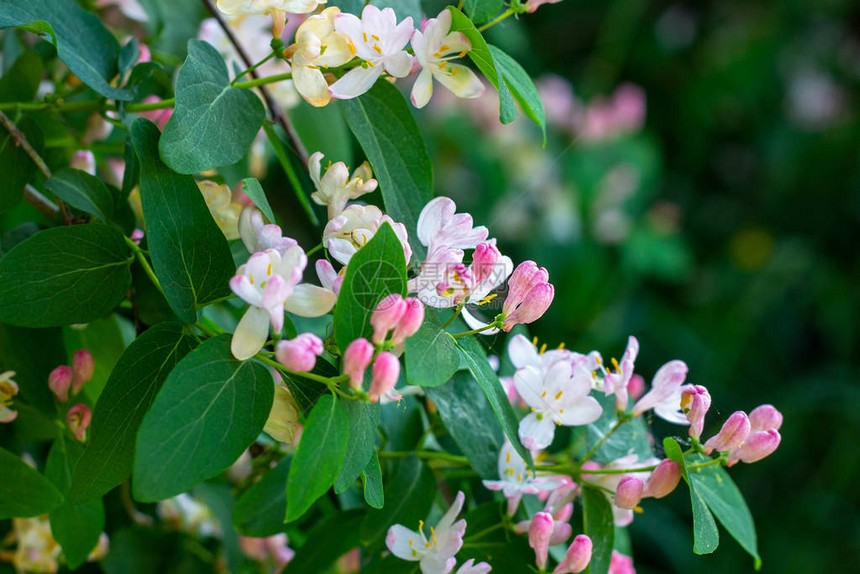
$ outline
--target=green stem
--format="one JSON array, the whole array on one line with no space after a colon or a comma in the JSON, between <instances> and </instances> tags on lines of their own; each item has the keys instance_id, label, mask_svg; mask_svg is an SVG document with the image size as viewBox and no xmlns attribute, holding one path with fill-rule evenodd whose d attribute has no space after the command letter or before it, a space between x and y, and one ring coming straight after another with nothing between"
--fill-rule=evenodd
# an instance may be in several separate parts
<instances>
[{"instance_id":1,"label":"green stem","mask_svg":"<svg viewBox=\"0 0 860 574\"><path fill-rule=\"evenodd\" d=\"M163 289L153 269L147 260L143 252L143 250L128 237L124 236L126 244L130 247L144 271L161 294L166 297Z\"/></svg>"},{"instance_id":2,"label":"green stem","mask_svg":"<svg viewBox=\"0 0 860 574\"><path fill-rule=\"evenodd\" d=\"M620 426L626 422L626 419L619 419L609 432L600 439L583 458L579 462L580 466L591 458L597 451L605 442L609 438L613 435Z\"/></svg>"},{"instance_id":3,"label":"green stem","mask_svg":"<svg viewBox=\"0 0 860 574\"><path fill-rule=\"evenodd\" d=\"M459 0L458 7L457 5L458 10L462 11L465 0Z\"/></svg>"},{"instance_id":4,"label":"green stem","mask_svg":"<svg viewBox=\"0 0 860 574\"><path fill-rule=\"evenodd\" d=\"M504 20L515 13L515 11L513 8L509 8L492 20L477 29L480 33L487 29L495 25Z\"/></svg>"},{"instance_id":5,"label":"green stem","mask_svg":"<svg viewBox=\"0 0 860 574\"><path fill-rule=\"evenodd\" d=\"M323 244L321 243L306 252L307 257L308 256L309 256L323 248Z\"/></svg>"},{"instance_id":6,"label":"green stem","mask_svg":"<svg viewBox=\"0 0 860 574\"><path fill-rule=\"evenodd\" d=\"M687 466L687 469L690 470L702 468L722 463L724 458L720 457L722 458L717 458L712 460L708 462L691 465Z\"/></svg>"},{"instance_id":7,"label":"green stem","mask_svg":"<svg viewBox=\"0 0 860 574\"><path fill-rule=\"evenodd\" d=\"M420 458L430 460L440 460L461 465L470 465L468 460L465 456L460 456L438 451L388 451L378 453L379 458L384 459L394 459L405 458L413 454Z\"/></svg>"},{"instance_id":8,"label":"green stem","mask_svg":"<svg viewBox=\"0 0 860 574\"><path fill-rule=\"evenodd\" d=\"M460 314L465 304L464 302L460 302L457 306L453 315L449 319L441 328L444 331Z\"/></svg>"},{"instance_id":9,"label":"green stem","mask_svg":"<svg viewBox=\"0 0 860 574\"><path fill-rule=\"evenodd\" d=\"M217 335L226 333L226 331L219 325L209 318L202 315L199 321L199 325L205 326L209 331L213 332Z\"/></svg>"},{"instance_id":10,"label":"green stem","mask_svg":"<svg viewBox=\"0 0 860 574\"><path fill-rule=\"evenodd\" d=\"M264 77L242 82L238 82L234 84L234 87L245 89L252 88L276 82L286 80L292 79L292 73L285 73Z\"/></svg>"},{"instance_id":11,"label":"green stem","mask_svg":"<svg viewBox=\"0 0 860 574\"><path fill-rule=\"evenodd\" d=\"M481 332L486 331L493 328L498 328L494 321L493 323L480 328L460 333L450 335L454 338L458 338L481 333Z\"/></svg>"},{"instance_id":12,"label":"green stem","mask_svg":"<svg viewBox=\"0 0 860 574\"><path fill-rule=\"evenodd\" d=\"M319 220L311 207L299 181L296 173L286 154L286 151L279 137L272 126L268 121L263 121L263 128L267 136L275 154L285 173L294 191L299 202L309 217L313 225L318 226Z\"/></svg>"},{"instance_id":13,"label":"green stem","mask_svg":"<svg viewBox=\"0 0 860 574\"><path fill-rule=\"evenodd\" d=\"M275 52L272 52L260 61L241 72L235 77L231 84L235 86L238 82L237 83L238 79L255 70L275 56Z\"/></svg>"},{"instance_id":14,"label":"green stem","mask_svg":"<svg viewBox=\"0 0 860 574\"><path fill-rule=\"evenodd\" d=\"M474 534L471 534L463 540L468 541L473 542L493 532L506 526L504 522L499 522L485 529Z\"/></svg>"}]
</instances>

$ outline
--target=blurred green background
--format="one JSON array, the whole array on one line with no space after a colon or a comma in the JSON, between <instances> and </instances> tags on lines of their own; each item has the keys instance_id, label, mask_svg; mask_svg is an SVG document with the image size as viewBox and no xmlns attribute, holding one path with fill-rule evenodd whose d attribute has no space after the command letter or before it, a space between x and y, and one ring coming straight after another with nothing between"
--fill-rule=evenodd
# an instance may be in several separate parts
<instances>
[{"instance_id":1,"label":"blurred green background","mask_svg":"<svg viewBox=\"0 0 860 574\"><path fill-rule=\"evenodd\" d=\"M858 388L860 296L860 154L857 108L860 73L860 4L844 1L747 2L731 1L673 2L565 0L491 29L487 38L513 54L535 78L554 73L570 84L576 99L571 107L558 80L540 83L551 126L548 146L541 151L538 129L523 119L482 139L488 113L477 104L467 113L444 107L421 114L430 131L437 163L437 193L451 195L499 238L502 250L515 260L532 259L547 267L557 290L553 308L531 331L552 347L563 340L569 348L620 356L630 333L642 343L636 370L648 380L661 364L676 357L690 364L689 381L709 387L713 400L705 437L733 412L771 402L785 414L780 449L764 461L731 469L756 518L764 572L852 572L860 549L860 499L855 488L860 470ZM713 556L693 556L688 499L677 492L664 505L648 504L631 527L638 572L752 572L752 562L723 531L722 544ZM643 88L647 105L643 127L596 141L566 122L627 81ZM656 432L683 433L666 424Z\"/></svg>"}]
</instances>

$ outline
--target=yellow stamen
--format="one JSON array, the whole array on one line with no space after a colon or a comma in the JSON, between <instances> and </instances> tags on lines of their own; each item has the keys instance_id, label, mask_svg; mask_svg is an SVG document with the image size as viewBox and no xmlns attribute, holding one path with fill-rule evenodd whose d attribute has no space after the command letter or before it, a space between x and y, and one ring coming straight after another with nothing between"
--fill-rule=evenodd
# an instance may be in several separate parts
<instances>
[{"instance_id":1,"label":"yellow stamen","mask_svg":"<svg viewBox=\"0 0 860 574\"><path fill-rule=\"evenodd\" d=\"M433 545L438 545L435 534L435 531L433 527L430 527L431 533L431 537Z\"/></svg>"},{"instance_id":2,"label":"yellow stamen","mask_svg":"<svg viewBox=\"0 0 860 574\"><path fill-rule=\"evenodd\" d=\"M445 52L451 49L450 48L448 45L444 44L439 47L439 52Z\"/></svg>"},{"instance_id":3,"label":"yellow stamen","mask_svg":"<svg viewBox=\"0 0 860 574\"><path fill-rule=\"evenodd\" d=\"M547 346L547 345L545 342L541 347L539 351L539 354L542 355L545 353Z\"/></svg>"},{"instance_id":4,"label":"yellow stamen","mask_svg":"<svg viewBox=\"0 0 860 574\"><path fill-rule=\"evenodd\" d=\"M602 365L602 360L600 356L596 356L595 358L596 362L600 365Z\"/></svg>"},{"instance_id":5,"label":"yellow stamen","mask_svg":"<svg viewBox=\"0 0 860 574\"><path fill-rule=\"evenodd\" d=\"M645 511L639 506L637 506L633 508L633 511L636 513L642 513Z\"/></svg>"},{"instance_id":6,"label":"yellow stamen","mask_svg":"<svg viewBox=\"0 0 860 574\"><path fill-rule=\"evenodd\" d=\"M376 41L380 41L380 37L377 36L372 34L371 37L372 39Z\"/></svg>"},{"instance_id":7,"label":"yellow stamen","mask_svg":"<svg viewBox=\"0 0 860 574\"><path fill-rule=\"evenodd\" d=\"M541 398L544 398L546 395L546 391L543 391L541 395Z\"/></svg>"},{"instance_id":8,"label":"yellow stamen","mask_svg":"<svg viewBox=\"0 0 860 574\"><path fill-rule=\"evenodd\" d=\"M539 337L535 336L532 341L533 346L537 346L538 342L538 338Z\"/></svg>"},{"instance_id":9,"label":"yellow stamen","mask_svg":"<svg viewBox=\"0 0 860 574\"><path fill-rule=\"evenodd\" d=\"M518 482L522 482L522 475L521 473L517 473L517 480Z\"/></svg>"},{"instance_id":10,"label":"yellow stamen","mask_svg":"<svg viewBox=\"0 0 860 574\"><path fill-rule=\"evenodd\" d=\"M459 53L457 57L459 58L463 58L468 52L468 50L463 50L463 51Z\"/></svg>"},{"instance_id":11,"label":"yellow stamen","mask_svg":"<svg viewBox=\"0 0 860 574\"><path fill-rule=\"evenodd\" d=\"M497 294L493 293L495 294L489 294L476 304L480 306L488 303L496 297L497 297Z\"/></svg>"},{"instance_id":12,"label":"yellow stamen","mask_svg":"<svg viewBox=\"0 0 860 574\"><path fill-rule=\"evenodd\" d=\"M268 265L267 271L267 275L271 276L272 274L272 264L271 261Z\"/></svg>"},{"instance_id":13,"label":"yellow stamen","mask_svg":"<svg viewBox=\"0 0 860 574\"><path fill-rule=\"evenodd\" d=\"M423 530L424 521L423 520L419 520L419 525L418 530L421 531Z\"/></svg>"},{"instance_id":14,"label":"yellow stamen","mask_svg":"<svg viewBox=\"0 0 860 574\"><path fill-rule=\"evenodd\" d=\"M616 371L616 372L620 372L620 368L617 360L613 357L611 360L613 366Z\"/></svg>"},{"instance_id":15,"label":"yellow stamen","mask_svg":"<svg viewBox=\"0 0 860 574\"><path fill-rule=\"evenodd\" d=\"M357 52L356 53L356 49L352 43L350 42L348 46L349 49L351 54L354 56Z\"/></svg>"},{"instance_id":16,"label":"yellow stamen","mask_svg":"<svg viewBox=\"0 0 860 574\"><path fill-rule=\"evenodd\" d=\"M562 425L561 421L556 420L555 422L558 427L562 426Z\"/></svg>"},{"instance_id":17,"label":"yellow stamen","mask_svg":"<svg viewBox=\"0 0 860 574\"><path fill-rule=\"evenodd\" d=\"M511 459L511 453L509 452L507 453L506 454L506 463L510 463Z\"/></svg>"},{"instance_id":18,"label":"yellow stamen","mask_svg":"<svg viewBox=\"0 0 860 574\"><path fill-rule=\"evenodd\" d=\"M565 343L563 342L559 344L557 348L559 350L563 350L565 347Z\"/></svg>"},{"instance_id":19,"label":"yellow stamen","mask_svg":"<svg viewBox=\"0 0 860 574\"><path fill-rule=\"evenodd\" d=\"M536 412L536 408L533 408L532 406L531 411L532 412Z\"/></svg>"},{"instance_id":20,"label":"yellow stamen","mask_svg":"<svg viewBox=\"0 0 860 574\"><path fill-rule=\"evenodd\" d=\"M450 75L453 76L454 76L461 72L461 69L457 68L452 70L451 69Z\"/></svg>"},{"instance_id":21,"label":"yellow stamen","mask_svg":"<svg viewBox=\"0 0 860 574\"><path fill-rule=\"evenodd\" d=\"M437 52L433 54L433 57L438 59L443 57L443 55L441 52Z\"/></svg>"},{"instance_id":22,"label":"yellow stamen","mask_svg":"<svg viewBox=\"0 0 860 574\"><path fill-rule=\"evenodd\" d=\"M365 62L371 67L376 67L376 65L372 62L368 60Z\"/></svg>"},{"instance_id":23,"label":"yellow stamen","mask_svg":"<svg viewBox=\"0 0 860 574\"><path fill-rule=\"evenodd\" d=\"M564 409L559 409L559 414L563 414L564 413Z\"/></svg>"},{"instance_id":24,"label":"yellow stamen","mask_svg":"<svg viewBox=\"0 0 860 574\"><path fill-rule=\"evenodd\" d=\"M251 283L253 286L254 282L254 278L252 273L249 273L250 284Z\"/></svg>"},{"instance_id":25,"label":"yellow stamen","mask_svg":"<svg viewBox=\"0 0 860 574\"><path fill-rule=\"evenodd\" d=\"M560 390L555 396L555 400L559 400L562 396L563 394L563 390Z\"/></svg>"},{"instance_id":26,"label":"yellow stamen","mask_svg":"<svg viewBox=\"0 0 860 574\"><path fill-rule=\"evenodd\" d=\"M363 33L363 41L365 42L369 41L367 39L367 34L365 33Z\"/></svg>"},{"instance_id":27,"label":"yellow stamen","mask_svg":"<svg viewBox=\"0 0 860 574\"><path fill-rule=\"evenodd\" d=\"M444 68L448 63L447 61L443 61L439 63L438 66L439 69L444 69Z\"/></svg>"},{"instance_id":28,"label":"yellow stamen","mask_svg":"<svg viewBox=\"0 0 860 574\"><path fill-rule=\"evenodd\" d=\"M379 54L383 53L382 52L381 48L377 45L375 44L371 47Z\"/></svg>"}]
</instances>

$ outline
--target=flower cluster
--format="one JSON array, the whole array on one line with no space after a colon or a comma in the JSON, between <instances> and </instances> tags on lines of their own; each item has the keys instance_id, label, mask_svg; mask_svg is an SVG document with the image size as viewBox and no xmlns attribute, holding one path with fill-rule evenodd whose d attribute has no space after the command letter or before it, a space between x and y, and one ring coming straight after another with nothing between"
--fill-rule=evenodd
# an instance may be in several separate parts
<instances>
[{"instance_id":1,"label":"flower cluster","mask_svg":"<svg viewBox=\"0 0 860 574\"><path fill-rule=\"evenodd\" d=\"M62 365L57 367L49 374L48 385L59 403L65 403L71 397L80 393L84 384L90 381L94 375L95 365L93 356L86 348L74 352L72 366ZM86 404L78 403L69 408L66 414L66 424L77 440L84 441L92 416L90 408Z\"/></svg>"}]
</instances>

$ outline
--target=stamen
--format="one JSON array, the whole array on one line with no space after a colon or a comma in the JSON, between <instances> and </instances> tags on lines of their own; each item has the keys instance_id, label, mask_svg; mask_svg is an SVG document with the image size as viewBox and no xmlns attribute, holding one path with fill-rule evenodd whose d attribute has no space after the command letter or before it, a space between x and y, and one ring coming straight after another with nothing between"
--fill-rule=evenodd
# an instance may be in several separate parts
<instances>
[{"instance_id":1,"label":"stamen","mask_svg":"<svg viewBox=\"0 0 860 574\"><path fill-rule=\"evenodd\" d=\"M447 61L443 61L439 63L438 66L439 69L444 69L444 68L448 63Z\"/></svg>"},{"instance_id":2,"label":"stamen","mask_svg":"<svg viewBox=\"0 0 860 574\"><path fill-rule=\"evenodd\" d=\"M547 394L546 391L543 391L541 395L541 398L545 398L546 394Z\"/></svg>"},{"instance_id":3,"label":"stamen","mask_svg":"<svg viewBox=\"0 0 860 574\"><path fill-rule=\"evenodd\" d=\"M522 482L522 475L521 473L517 473L517 480L518 482Z\"/></svg>"},{"instance_id":4,"label":"stamen","mask_svg":"<svg viewBox=\"0 0 860 574\"><path fill-rule=\"evenodd\" d=\"M267 275L271 276L272 274L272 264L271 261L268 265L267 271Z\"/></svg>"},{"instance_id":5,"label":"stamen","mask_svg":"<svg viewBox=\"0 0 860 574\"><path fill-rule=\"evenodd\" d=\"M452 70L451 69L450 74L452 76L454 76L461 72L461 68L457 68Z\"/></svg>"},{"instance_id":6,"label":"stamen","mask_svg":"<svg viewBox=\"0 0 860 574\"><path fill-rule=\"evenodd\" d=\"M433 54L433 57L438 59L443 57L443 55L441 52L437 52Z\"/></svg>"},{"instance_id":7,"label":"stamen","mask_svg":"<svg viewBox=\"0 0 860 574\"><path fill-rule=\"evenodd\" d=\"M380 41L380 37L377 36L373 34L372 33L371 38L376 41Z\"/></svg>"},{"instance_id":8,"label":"stamen","mask_svg":"<svg viewBox=\"0 0 860 574\"><path fill-rule=\"evenodd\" d=\"M497 297L497 294L493 293L495 294L490 294L477 303L478 306L484 305L488 303L496 297Z\"/></svg>"},{"instance_id":9,"label":"stamen","mask_svg":"<svg viewBox=\"0 0 860 574\"><path fill-rule=\"evenodd\" d=\"M620 372L620 368L617 360L613 357L611 360L613 366L616 371L616 372Z\"/></svg>"},{"instance_id":10,"label":"stamen","mask_svg":"<svg viewBox=\"0 0 860 574\"><path fill-rule=\"evenodd\" d=\"M562 397L563 393L563 390L561 390L555 395L555 399L556 401L558 400Z\"/></svg>"},{"instance_id":11,"label":"stamen","mask_svg":"<svg viewBox=\"0 0 860 574\"><path fill-rule=\"evenodd\" d=\"M367 39L367 34L365 33L363 33L363 41L365 42L369 41Z\"/></svg>"},{"instance_id":12,"label":"stamen","mask_svg":"<svg viewBox=\"0 0 860 574\"><path fill-rule=\"evenodd\" d=\"M598 365L603 365L602 360L600 356L596 356L595 359Z\"/></svg>"},{"instance_id":13,"label":"stamen","mask_svg":"<svg viewBox=\"0 0 860 574\"><path fill-rule=\"evenodd\" d=\"M423 520L419 520L419 525L418 530L421 531L423 530L424 521Z\"/></svg>"},{"instance_id":14,"label":"stamen","mask_svg":"<svg viewBox=\"0 0 860 574\"><path fill-rule=\"evenodd\" d=\"M356 49L352 43L351 41L348 46L349 49L351 54L354 56L357 52L356 53Z\"/></svg>"},{"instance_id":15,"label":"stamen","mask_svg":"<svg viewBox=\"0 0 860 574\"><path fill-rule=\"evenodd\" d=\"M251 283L253 286L254 282L254 278L252 273L249 273L250 284Z\"/></svg>"},{"instance_id":16,"label":"stamen","mask_svg":"<svg viewBox=\"0 0 860 574\"><path fill-rule=\"evenodd\" d=\"M371 67L376 67L376 65L372 62L368 60L366 60L365 63L369 65Z\"/></svg>"},{"instance_id":17,"label":"stamen","mask_svg":"<svg viewBox=\"0 0 860 574\"><path fill-rule=\"evenodd\" d=\"M381 48L377 45L375 44L371 47L379 54L383 53L382 52Z\"/></svg>"},{"instance_id":18,"label":"stamen","mask_svg":"<svg viewBox=\"0 0 860 574\"><path fill-rule=\"evenodd\" d=\"M450 48L448 45L444 44L439 47L439 52L445 52L451 49Z\"/></svg>"},{"instance_id":19,"label":"stamen","mask_svg":"<svg viewBox=\"0 0 860 574\"><path fill-rule=\"evenodd\" d=\"M563 350L565 348L565 344L566 343L562 342L558 345L557 349L559 350Z\"/></svg>"},{"instance_id":20,"label":"stamen","mask_svg":"<svg viewBox=\"0 0 860 574\"><path fill-rule=\"evenodd\" d=\"M547 345L545 342L541 347L539 351L539 354L542 355L545 353L547 346Z\"/></svg>"},{"instance_id":21,"label":"stamen","mask_svg":"<svg viewBox=\"0 0 860 574\"><path fill-rule=\"evenodd\" d=\"M508 452L506 454L506 463L510 463L511 459L511 454L512 453Z\"/></svg>"},{"instance_id":22,"label":"stamen","mask_svg":"<svg viewBox=\"0 0 860 574\"><path fill-rule=\"evenodd\" d=\"M468 50L463 50L463 51L459 53L457 57L459 58L463 58L468 52Z\"/></svg>"},{"instance_id":23,"label":"stamen","mask_svg":"<svg viewBox=\"0 0 860 574\"><path fill-rule=\"evenodd\" d=\"M433 544L437 546L438 545L435 534L435 531L433 527L430 527L431 533L431 537Z\"/></svg>"},{"instance_id":24,"label":"stamen","mask_svg":"<svg viewBox=\"0 0 860 574\"><path fill-rule=\"evenodd\" d=\"M537 346L538 342L538 338L539 337L535 336L532 341L533 346Z\"/></svg>"},{"instance_id":25,"label":"stamen","mask_svg":"<svg viewBox=\"0 0 860 574\"><path fill-rule=\"evenodd\" d=\"M559 414L563 414L564 413L564 409L559 409Z\"/></svg>"}]
</instances>

